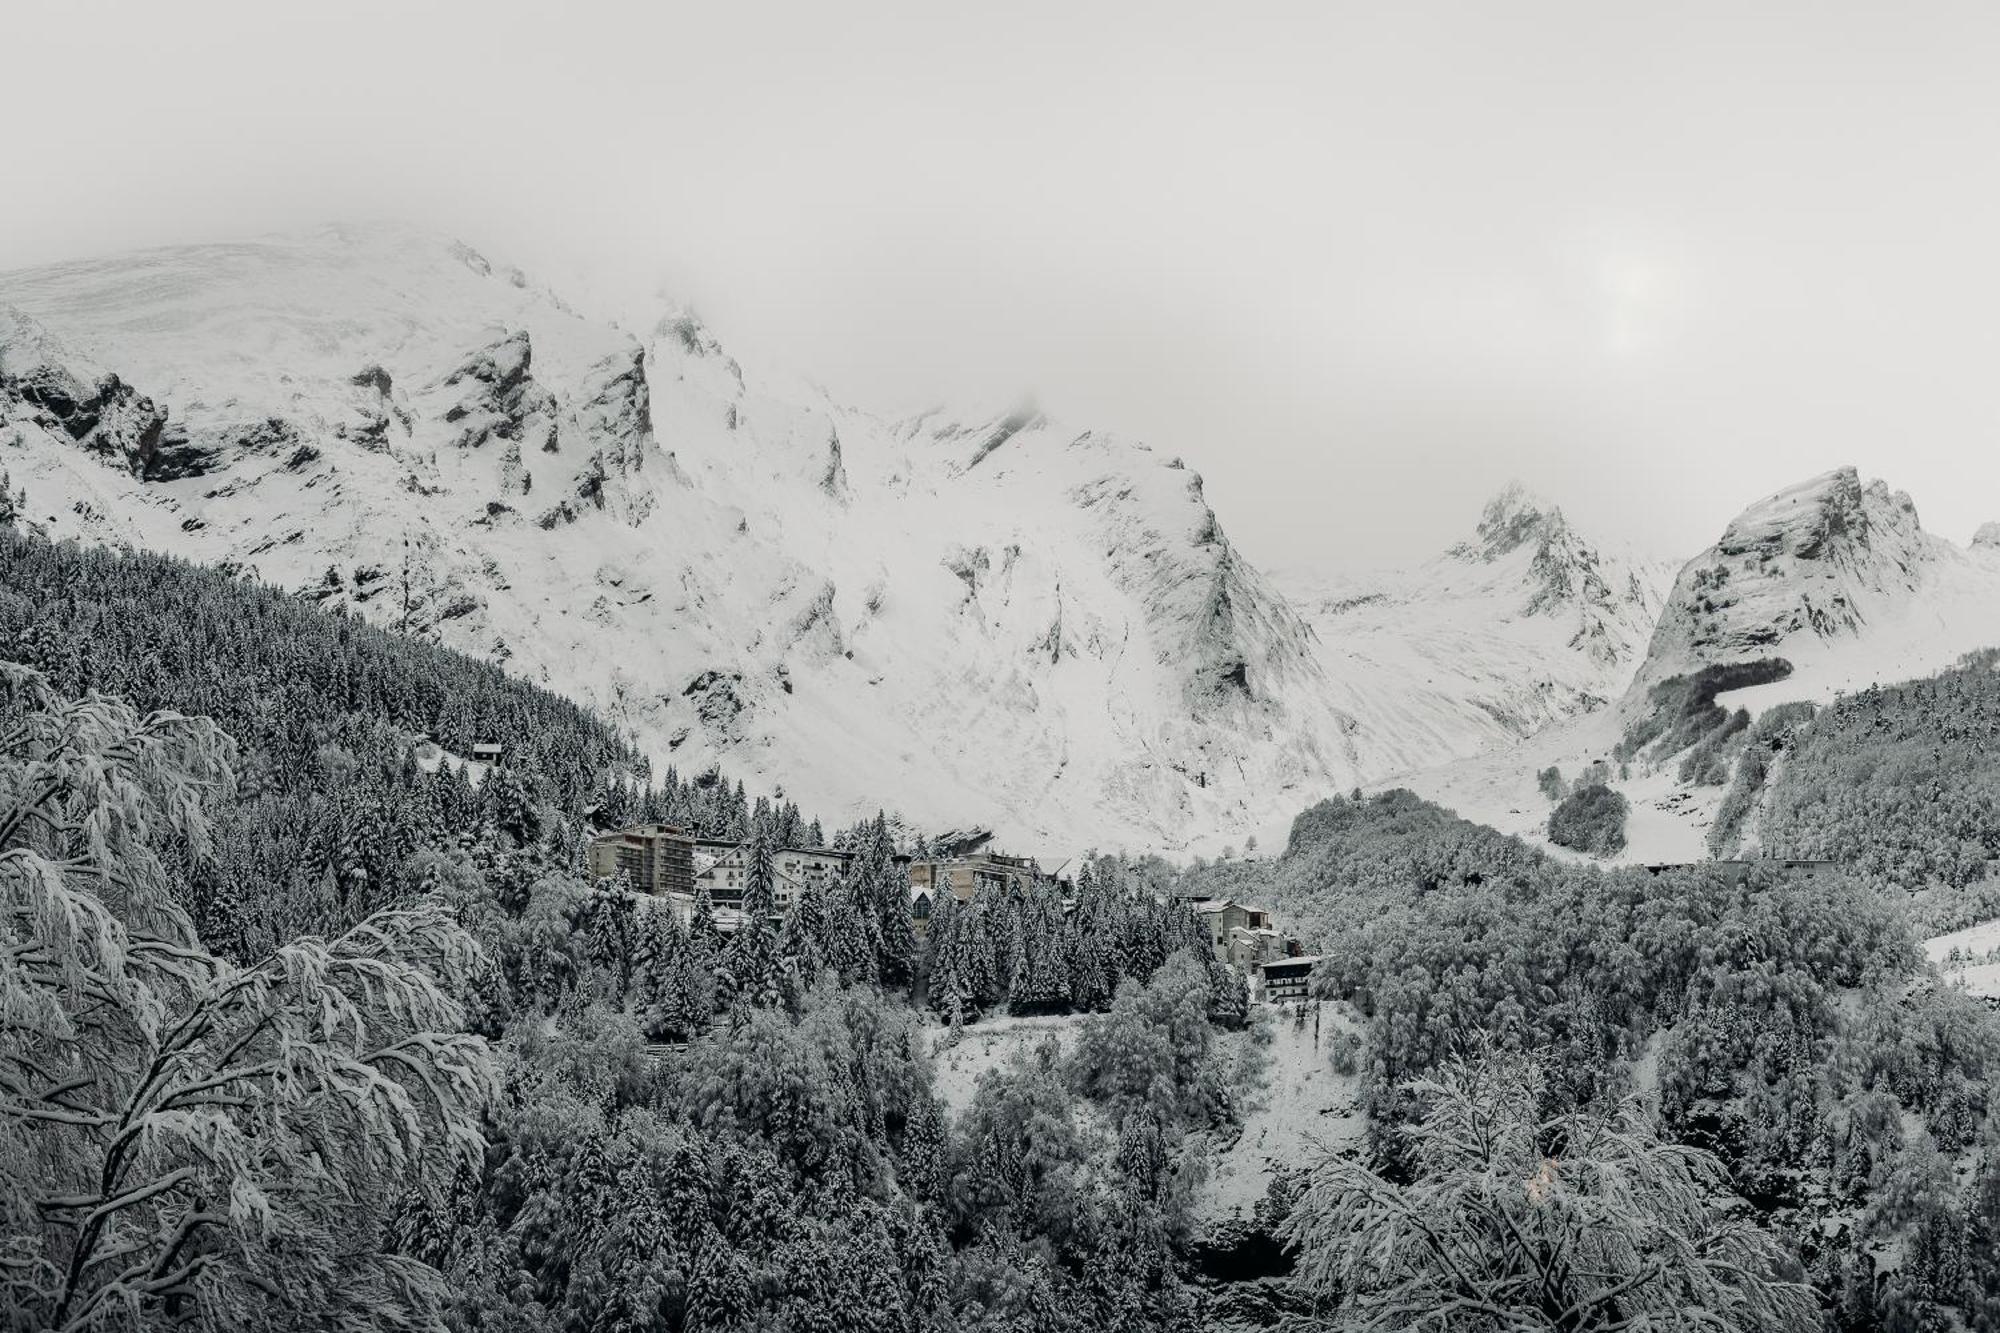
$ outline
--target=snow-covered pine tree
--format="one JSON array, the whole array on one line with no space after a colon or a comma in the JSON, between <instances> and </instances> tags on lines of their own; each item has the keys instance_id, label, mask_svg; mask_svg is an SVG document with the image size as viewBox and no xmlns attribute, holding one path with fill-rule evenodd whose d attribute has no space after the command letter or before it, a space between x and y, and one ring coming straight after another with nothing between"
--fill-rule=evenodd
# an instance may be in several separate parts
<instances>
[{"instance_id":1,"label":"snow-covered pine tree","mask_svg":"<svg viewBox=\"0 0 2000 1333\"><path fill-rule=\"evenodd\" d=\"M828 965L830 920L830 904L823 885L815 878L805 886L785 923L781 936L780 951L806 988L810 988Z\"/></svg>"},{"instance_id":2,"label":"snow-covered pine tree","mask_svg":"<svg viewBox=\"0 0 2000 1333\"><path fill-rule=\"evenodd\" d=\"M1524 1056L1496 1055L1475 1063L1453 1061L1411 1089L1427 1108L1413 1128L1415 1179L1391 1183L1357 1160L1322 1159L1280 1230L1299 1255L1298 1280L1310 1294L1339 1297L1334 1328L1489 1329L1536 1327L1597 1330L1646 1326L1713 1329L1726 1333L1772 1333L1813 1327L1820 1318L1812 1288L1786 1279L1791 1259L1769 1232L1712 1202L1727 1190L1723 1165L1707 1153L1663 1141L1637 1102L1544 1118L1542 1071ZM1560 1160L1547 1155L1550 1142L1562 1145Z\"/></svg>"},{"instance_id":3,"label":"snow-covered pine tree","mask_svg":"<svg viewBox=\"0 0 2000 1333\"><path fill-rule=\"evenodd\" d=\"M774 1004L783 998L775 897L776 873L772 848L766 831L768 808L764 822L756 824L746 853L746 884L741 923L723 953L724 970L730 979L730 1001L759 1005Z\"/></svg>"},{"instance_id":4,"label":"snow-covered pine tree","mask_svg":"<svg viewBox=\"0 0 2000 1333\"><path fill-rule=\"evenodd\" d=\"M167 832L207 848L210 802L230 788L231 744L211 723L170 714L141 715L112 698L61 699L36 672L0 663L0 936L11 964L0 971L0 1154L12 1167L0 1177L0 1217L11 1219L4 1301L34 1328L197 1321L206 1327L303 1326L336 1309L368 1309L389 1320L428 1321L440 1295L433 1270L379 1249L388 1209L415 1154L480 1152L476 1112L496 1090L483 1041L461 1033L463 1014L450 995L469 981L480 955L442 907L428 904L378 915L338 938L294 941L247 968L218 959L201 947L154 846Z\"/></svg>"}]
</instances>

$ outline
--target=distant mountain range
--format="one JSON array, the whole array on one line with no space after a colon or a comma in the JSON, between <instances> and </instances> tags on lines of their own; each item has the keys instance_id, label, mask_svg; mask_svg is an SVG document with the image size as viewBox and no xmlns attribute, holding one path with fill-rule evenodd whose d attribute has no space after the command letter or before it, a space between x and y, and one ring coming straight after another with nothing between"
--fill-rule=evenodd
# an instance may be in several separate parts
<instances>
[{"instance_id":1,"label":"distant mountain range","mask_svg":"<svg viewBox=\"0 0 2000 1333\"><path fill-rule=\"evenodd\" d=\"M1685 569L1584 537L1558 510L1513 487L1488 505L1468 540L1416 569L1360 577L1260 572L1230 541L1193 468L1137 443L1019 411L886 421L841 405L798 378L741 364L691 312L669 308L635 328L584 316L556 294L451 239L373 226L238 244L178 248L0 274L0 464L28 497L17 521L61 537L158 549L233 568L477 654L596 706L655 758L689 771L718 761L829 816L893 807L922 827L992 825L1003 844L1205 851L1273 827L1326 792L1456 765L1496 763L1693 663L1784 652L1808 682L1896 669L2000 633L2000 535L1962 549L1922 532L1906 500L1838 471L1757 505Z\"/></svg>"}]
</instances>

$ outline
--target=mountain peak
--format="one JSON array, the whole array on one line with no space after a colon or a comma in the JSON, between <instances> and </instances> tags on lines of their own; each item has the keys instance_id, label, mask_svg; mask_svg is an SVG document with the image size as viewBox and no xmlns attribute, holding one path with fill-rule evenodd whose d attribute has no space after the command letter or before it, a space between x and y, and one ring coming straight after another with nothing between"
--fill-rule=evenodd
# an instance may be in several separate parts
<instances>
[{"instance_id":1,"label":"mountain peak","mask_svg":"<svg viewBox=\"0 0 2000 1333\"><path fill-rule=\"evenodd\" d=\"M1806 479L1762 499L1745 509L1726 529L1717 547L1722 556L1764 558L1786 556L1813 561L1850 547L1870 549L1878 536L1910 535L1919 528L1916 512L1906 493L1892 492L1880 479L1864 487L1854 466L1845 466Z\"/></svg>"},{"instance_id":2,"label":"mountain peak","mask_svg":"<svg viewBox=\"0 0 2000 1333\"><path fill-rule=\"evenodd\" d=\"M1971 544L1974 549L1987 549L2000 550L2000 522L1990 521L1981 525L1972 538Z\"/></svg>"},{"instance_id":3,"label":"mountain peak","mask_svg":"<svg viewBox=\"0 0 2000 1333\"><path fill-rule=\"evenodd\" d=\"M1920 591L1936 564L1936 543L1923 532L1910 497L1879 480L1864 485L1855 467L1847 466L1812 476L1754 502L1728 524L1716 545L1684 567L1659 623L1641 678L1643 682L1706 665L1794 655L1810 645L1860 637L1874 621L1891 618Z\"/></svg>"},{"instance_id":4,"label":"mountain peak","mask_svg":"<svg viewBox=\"0 0 2000 1333\"><path fill-rule=\"evenodd\" d=\"M1567 524L1560 508L1527 488L1519 480L1511 480L1487 503L1475 530L1476 540L1455 546L1451 553L1461 558L1492 561L1532 542L1545 542L1551 537L1566 530Z\"/></svg>"}]
</instances>

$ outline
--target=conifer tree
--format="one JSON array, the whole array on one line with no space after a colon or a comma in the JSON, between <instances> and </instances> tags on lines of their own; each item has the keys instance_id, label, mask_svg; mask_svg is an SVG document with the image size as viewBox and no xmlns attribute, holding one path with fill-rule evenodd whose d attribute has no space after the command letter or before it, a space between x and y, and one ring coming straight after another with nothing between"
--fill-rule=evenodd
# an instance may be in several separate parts
<instances>
[{"instance_id":1,"label":"conifer tree","mask_svg":"<svg viewBox=\"0 0 2000 1333\"><path fill-rule=\"evenodd\" d=\"M209 1327L307 1325L334 1309L367 1308L393 1322L431 1322L439 1294L433 1272L380 1251L387 1206L417 1153L477 1154L477 1110L495 1091L484 1043L462 1032L463 1012L448 995L468 983L479 957L472 942L437 904L382 914L335 938L290 942L245 968L207 953L177 900L178 885L156 849L167 834L207 851L210 807L230 793L232 746L211 723L170 714L140 715L119 700L60 698L36 672L0 663L0 916L11 925L10 965L0 969L0 1145L11 1168L0 1175L0 1216L12 1220L0 1281L6 1306L28 1327L88 1328L196 1322Z\"/></svg>"},{"instance_id":2,"label":"conifer tree","mask_svg":"<svg viewBox=\"0 0 2000 1333\"><path fill-rule=\"evenodd\" d=\"M737 1333L752 1326L751 1288L743 1263L733 1246L718 1232L711 1230L695 1251L687 1289L684 1333Z\"/></svg>"},{"instance_id":3,"label":"conifer tree","mask_svg":"<svg viewBox=\"0 0 2000 1333\"><path fill-rule=\"evenodd\" d=\"M781 954L790 964L806 987L810 988L828 965L830 921L830 906L826 892L818 879L813 879L804 887L785 924L781 938Z\"/></svg>"},{"instance_id":4,"label":"conifer tree","mask_svg":"<svg viewBox=\"0 0 2000 1333\"><path fill-rule=\"evenodd\" d=\"M772 850L764 829L760 825L754 832L746 852L746 887L741 923L724 953L724 967L729 979L730 999L754 1005L771 1004L782 998L779 947L776 922L775 885L776 874Z\"/></svg>"}]
</instances>

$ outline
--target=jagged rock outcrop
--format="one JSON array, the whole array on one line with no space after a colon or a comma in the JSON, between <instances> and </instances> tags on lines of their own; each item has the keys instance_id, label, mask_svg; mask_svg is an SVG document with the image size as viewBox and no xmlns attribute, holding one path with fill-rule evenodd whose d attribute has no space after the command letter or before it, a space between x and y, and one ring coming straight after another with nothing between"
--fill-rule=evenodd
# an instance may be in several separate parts
<instances>
[{"instance_id":1,"label":"jagged rock outcrop","mask_svg":"<svg viewBox=\"0 0 2000 1333\"><path fill-rule=\"evenodd\" d=\"M608 471L628 477L643 470L648 452L655 444L651 407L651 393L646 374L644 349L634 343L625 351L599 361L586 372L573 415L579 437L594 442L596 453Z\"/></svg>"},{"instance_id":2,"label":"jagged rock outcrop","mask_svg":"<svg viewBox=\"0 0 2000 1333\"><path fill-rule=\"evenodd\" d=\"M1524 614L1572 619L1574 628L1568 645L1608 668L1633 659L1652 630L1660 599L1636 568L1611 569L1596 547L1578 534L1558 508L1536 498L1517 482L1511 483L1485 507L1473 540L1454 547L1450 554L1458 560L1491 564L1523 550L1529 553Z\"/></svg>"},{"instance_id":3,"label":"jagged rock outcrop","mask_svg":"<svg viewBox=\"0 0 2000 1333\"><path fill-rule=\"evenodd\" d=\"M1981 525L1972 538L1971 546L1975 549L2000 551L2000 522L1990 521Z\"/></svg>"},{"instance_id":4,"label":"jagged rock outcrop","mask_svg":"<svg viewBox=\"0 0 2000 1333\"><path fill-rule=\"evenodd\" d=\"M1071 501L1095 519L1115 581L1138 600L1148 623L1158 628L1152 643L1157 662L1181 676L1183 698L1195 719L1211 722L1238 708L1277 705L1312 691L1325 676L1311 649L1311 633L1292 609L1228 540L1213 509L1206 503L1201 475L1172 460L1098 476L1072 489ZM1341 729L1324 738L1335 750Z\"/></svg>"},{"instance_id":5,"label":"jagged rock outcrop","mask_svg":"<svg viewBox=\"0 0 2000 1333\"><path fill-rule=\"evenodd\" d=\"M68 349L35 320L17 309L0 306L0 422L19 415L130 471L134 476L170 478L186 474L191 459L182 436L168 434L168 413L117 376Z\"/></svg>"},{"instance_id":6,"label":"jagged rock outcrop","mask_svg":"<svg viewBox=\"0 0 2000 1333\"><path fill-rule=\"evenodd\" d=\"M653 493L638 483L650 453L656 450L645 350L634 341L621 351L601 359L585 370L570 417L569 435L588 444L590 452L577 473L573 489L577 498L594 509L608 510L627 523L640 524L654 509ZM685 481L669 457L664 472L667 477ZM553 435L548 449L555 448Z\"/></svg>"},{"instance_id":7,"label":"jagged rock outcrop","mask_svg":"<svg viewBox=\"0 0 2000 1333\"><path fill-rule=\"evenodd\" d=\"M830 428L826 449L826 459L819 483L820 491L831 499L844 503L849 499L848 480L842 456L842 448L837 428Z\"/></svg>"},{"instance_id":8,"label":"jagged rock outcrop","mask_svg":"<svg viewBox=\"0 0 2000 1333\"><path fill-rule=\"evenodd\" d=\"M1940 557L1939 544L1923 532L1910 497L1877 480L1864 486L1854 468L1844 467L1806 480L1754 503L1728 525L1717 544L1684 566L1663 611L1640 676L1641 685L1708 665L1792 656L1798 644L1858 637L1875 616L1907 604L1923 585L1928 570Z\"/></svg>"},{"instance_id":9,"label":"jagged rock outcrop","mask_svg":"<svg viewBox=\"0 0 2000 1333\"><path fill-rule=\"evenodd\" d=\"M955 577L965 585L965 600L969 603L977 598L982 580L991 569L991 558L984 548L969 549L961 546L953 546L946 551L940 562Z\"/></svg>"},{"instance_id":10,"label":"jagged rock outcrop","mask_svg":"<svg viewBox=\"0 0 2000 1333\"><path fill-rule=\"evenodd\" d=\"M511 441L526 449L554 452L558 449L557 404L552 394L532 377L533 349L528 331L518 330L471 354L442 380L443 390L455 390L454 400L442 412L442 420L457 427L451 446L459 450L477 449L491 440Z\"/></svg>"}]
</instances>

